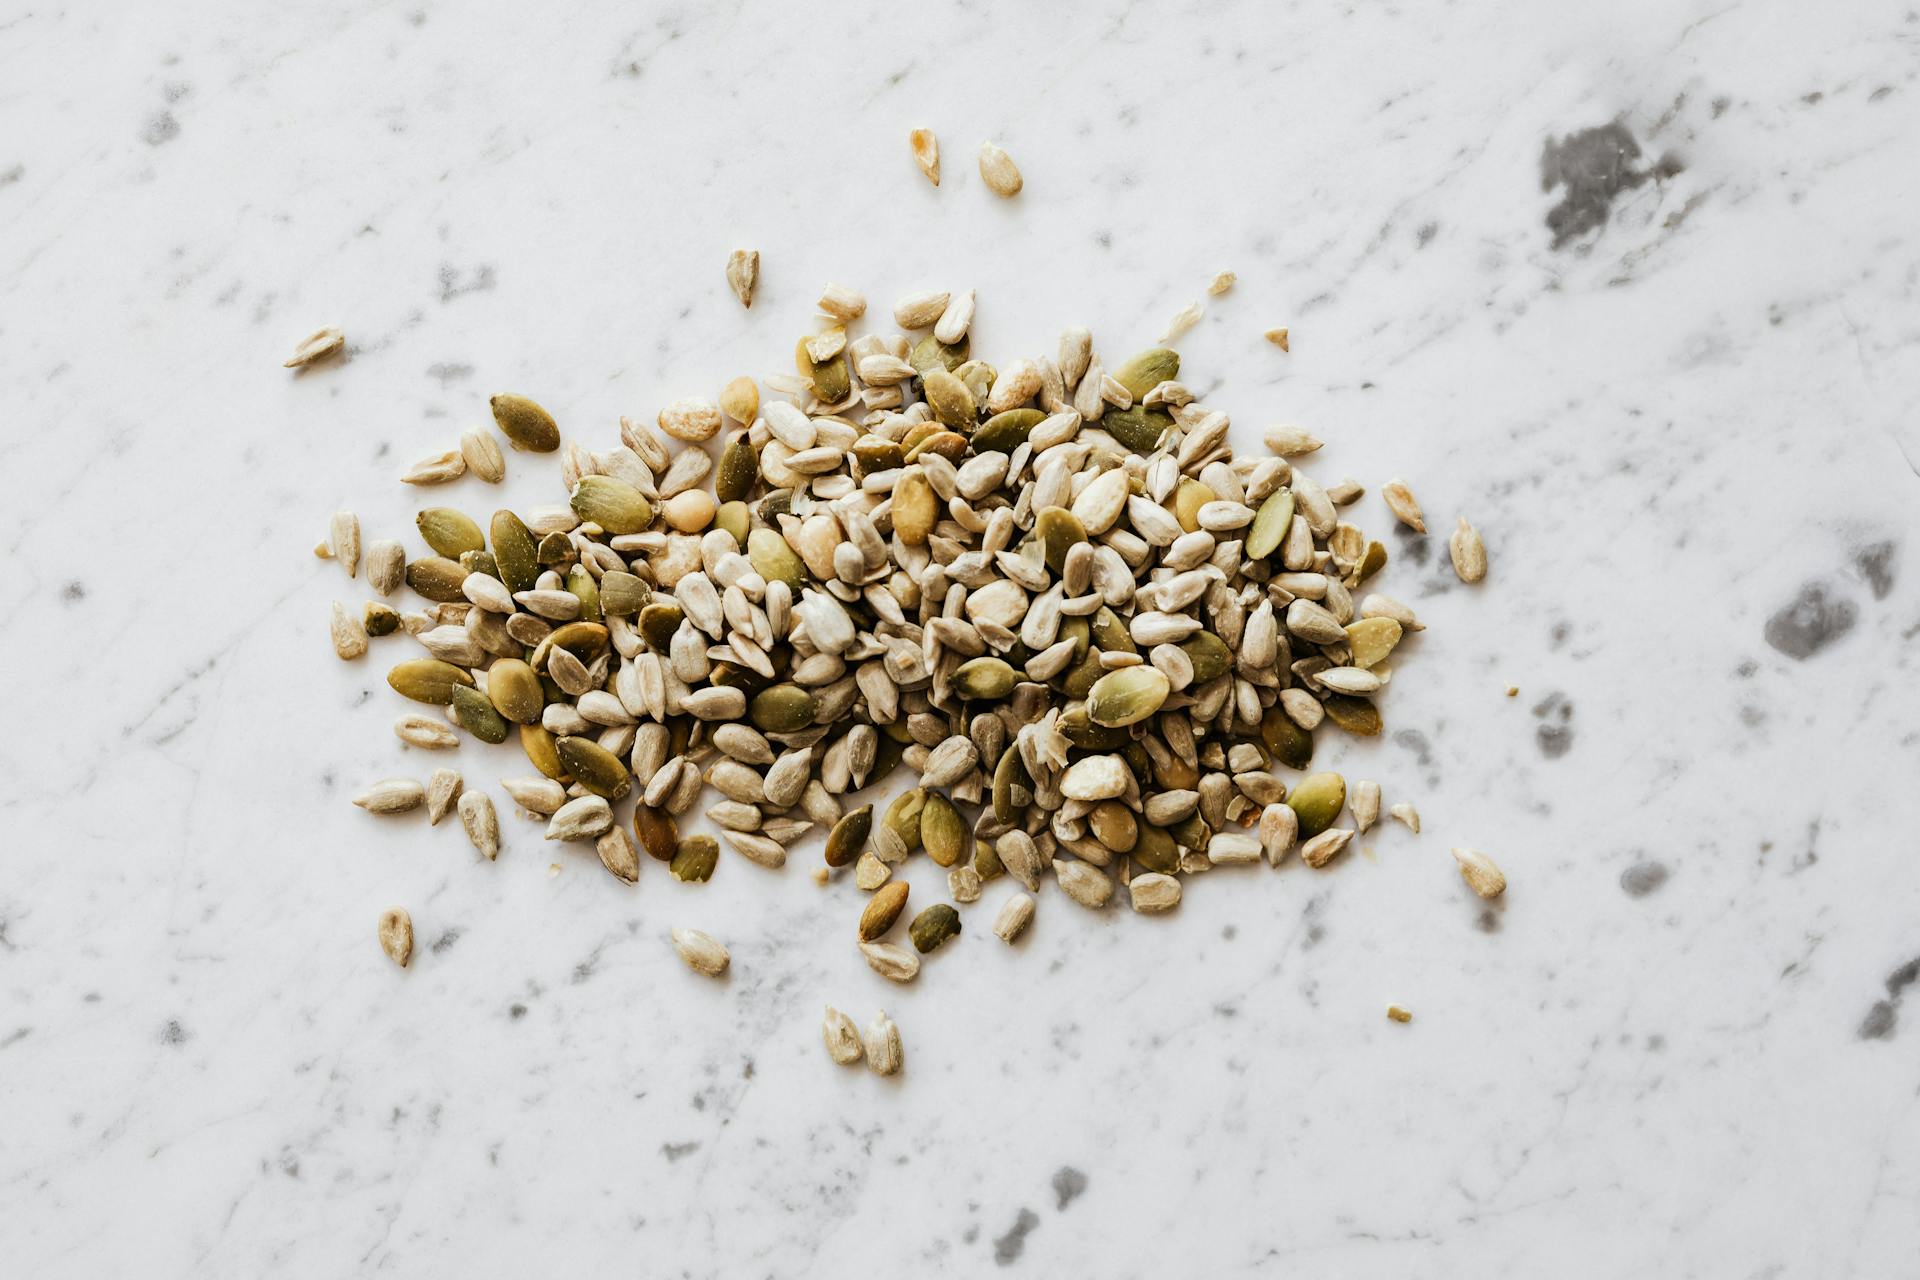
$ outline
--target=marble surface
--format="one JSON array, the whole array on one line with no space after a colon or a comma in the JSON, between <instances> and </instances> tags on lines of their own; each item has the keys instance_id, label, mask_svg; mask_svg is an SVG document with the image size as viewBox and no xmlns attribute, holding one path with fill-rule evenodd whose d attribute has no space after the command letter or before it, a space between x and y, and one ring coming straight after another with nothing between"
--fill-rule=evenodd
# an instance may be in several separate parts
<instances>
[{"instance_id":1,"label":"marble surface","mask_svg":"<svg viewBox=\"0 0 1920 1280\"><path fill-rule=\"evenodd\" d=\"M1916 695L1920 20L1905 4L1415 5L911 6L286 4L0 8L0 570L11 606L0 921L0 1253L15 1276L651 1275L1180 1275L1910 1276L1920 1239L1920 693ZM447 445L502 388L537 394L574 435L605 448L618 416L779 368L827 279L886 303L913 288L977 286L980 350L1033 353L1077 321L1113 356L1144 345L1223 267L1240 279L1182 344L1189 375L1247 442L1281 419L1317 430L1321 479L1408 477L1441 528L1465 512L1485 531L1494 568L1479 590L1452 581L1440 539L1396 538L1385 582L1430 622L1383 701L1389 734L1322 757L1422 809L1426 833L1379 830L1333 869L1210 873L1170 919L1088 914L1052 892L1017 949L988 932L998 884L911 990L884 985L844 941L857 894L731 860L702 888L647 865L632 890L512 817L499 863L479 864L455 829L372 819L346 802L364 781L433 764L397 744L379 658L346 667L327 650L326 603L365 591L308 553L334 507L356 507L370 536L411 533L401 464ZM832 1066L817 1034L823 1004L899 1020L908 1066L895 1081ZM702 926L733 945L734 973L717 985L686 972L663 941L670 925ZM1504 909L1483 910L1452 871L1452 843L1490 850L1513 880ZM330 320L348 328L348 358L295 377L278 364L297 337ZM393 901L412 908L419 954L401 973L374 946L374 918ZM1026 170L1017 201L990 198L971 160L991 136ZM761 299L742 313L721 281L728 250L763 253ZM560 497L553 462L513 456L507 501ZM904 144L918 123L942 134L947 184L923 183ZM470 479L432 496L487 511L502 495ZM482 784L511 766L468 745L460 764Z\"/></svg>"}]
</instances>

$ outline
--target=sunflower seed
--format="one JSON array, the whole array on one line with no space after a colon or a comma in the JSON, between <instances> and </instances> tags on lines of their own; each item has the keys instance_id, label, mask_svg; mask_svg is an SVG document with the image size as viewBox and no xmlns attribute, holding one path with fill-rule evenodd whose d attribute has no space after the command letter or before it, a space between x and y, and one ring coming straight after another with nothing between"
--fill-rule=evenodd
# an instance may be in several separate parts
<instances>
[{"instance_id":1,"label":"sunflower seed","mask_svg":"<svg viewBox=\"0 0 1920 1280\"><path fill-rule=\"evenodd\" d=\"M881 1011L868 1026L864 1034L863 1045L868 1065L877 1075L890 1076L898 1073L903 1065L903 1046L898 1026Z\"/></svg>"},{"instance_id":2,"label":"sunflower seed","mask_svg":"<svg viewBox=\"0 0 1920 1280\"><path fill-rule=\"evenodd\" d=\"M353 803L372 813L386 815L405 812L421 806L426 800L425 788L418 782L408 779L387 779L369 786L354 797Z\"/></svg>"},{"instance_id":3,"label":"sunflower seed","mask_svg":"<svg viewBox=\"0 0 1920 1280\"><path fill-rule=\"evenodd\" d=\"M870 967L883 978L900 983L908 983L918 976L921 965L919 958L913 952L894 944L869 941L862 941L859 946ZM886 888L894 887L891 883Z\"/></svg>"},{"instance_id":4,"label":"sunflower seed","mask_svg":"<svg viewBox=\"0 0 1920 1280\"><path fill-rule=\"evenodd\" d=\"M426 800L430 825L436 825L450 811L461 795L464 781L456 770L444 768L434 770L426 787Z\"/></svg>"},{"instance_id":5,"label":"sunflower seed","mask_svg":"<svg viewBox=\"0 0 1920 1280\"><path fill-rule=\"evenodd\" d=\"M505 461L498 444L490 434L477 429L469 429L461 434L459 447L466 469L484 482L491 484L500 483L505 477Z\"/></svg>"},{"instance_id":6,"label":"sunflower seed","mask_svg":"<svg viewBox=\"0 0 1920 1280\"><path fill-rule=\"evenodd\" d=\"M1086 862L1055 859L1052 864L1056 878L1067 895L1080 904L1091 909L1102 909L1110 901L1113 891L1113 883L1104 871Z\"/></svg>"},{"instance_id":7,"label":"sunflower seed","mask_svg":"<svg viewBox=\"0 0 1920 1280\"><path fill-rule=\"evenodd\" d=\"M462 452L457 448L420 459L411 465L401 476L402 482L418 485L428 485L446 483L459 478L465 472L466 464Z\"/></svg>"},{"instance_id":8,"label":"sunflower seed","mask_svg":"<svg viewBox=\"0 0 1920 1280\"><path fill-rule=\"evenodd\" d=\"M1161 873L1134 874L1128 885L1132 908L1137 913L1160 913L1173 909L1181 899L1181 883L1176 877Z\"/></svg>"},{"instance_id":9,"label":"sunflower seed","mask_svg":"<svg viewBox=\"0 0 1920 1280\"><path fill-rule=\"evenodd\" d=\"M632 841L621 827L613 826L599 836L596 842L596 851L603 866L618 879L630 884L637 880L639 865L637 852Z\"/></svg>"},{"instance_id":10,"label":"sunflower seed","mask_svg":"<svg viewBox=\"0 0 1920 1280\"><path fill-rule=\"evenodd\" d=\"M613 820L610 806L604 797L589 794L567 802L555 811L550 819L545 835L546 840L571 841L591 839L608 830Z\"/></svg>"},{"instance_id":11,"label":"sunflower seed","mask_svg":"<svg viewBox=\"0 0 1920 1280\"><path fill-rule=\"evenodd\" d=\"M736 250L730 255L726 271L727 283L744 308L751 308L759 272L759 253L755 250Z\"/></svg>"},{"instance_id":12,"label":"sunflower seed","mask_svg":"<svg viewBox=\"0 0 1920 1280\"><path fill-rule=\"evenodd\" d=\"M543 816L554 815L568 800L565 789L557 782L549 778L522 777L501 780L500 785L521 808L532 814Z\"/></svg>"},{"instance_id":13,"label":"sunflower seed","mask_svg":"<svg viewBox=\"0 0 1920 1280\"><path fill-rule=\"evenodd\" d=\"M1322 868L1347 846L1355 833L1350 829L1342 828L1331 828L1304 842L1300 850L1302 859L1309 867Z\"/></svg>"},{"instance_id":14,"label":"sunflower seed","mask_svg":"<svg viewBox=\"0 0 1920 1280\"><path fill-rule=\"evenodd\" d=\"M1458 519L1457 529L1449 537L1449 551L1451 562L1460 580L1469 584L1481 582L1487 573L1487 556L1483 540L1477 530L1463 516Z\"/></svg>"},{"instance_id":15,"label":"sunflower seed","mask_svg":"<svg viewBox=\"0 0 1920 1280\"><path fill-rule=\"evenodd\" d=\"M993 931L1001 940L1011 945L1021 936L1030 925L1034 911L1035 903L1033 898L1024 893L1014 895L1005 902L996 916Z\"/></svg>"},{"instance_id":16,"label":"sunflower seed","mask_svg":"<svg viewBox=\"0 0 1920 1280\"><path fill-rule=\"evenodd\" d=\"M1507 887L1506 877L1494 862L1484 854L1469 848L1453 847L1452 853L1456 860L1462 877L1475 894L1484 899L1492 899L1501 896Z\"/></svg>"},{"instance_id":17,"label":"sunflower seed","mask_svg":"<svg viewBox=\"0 0 1920 1280\"><path fill-rule=\"evenodd\" d=\"M497 813L489 797L484 792L463 792L459 797L457 808L464 830L477 851L490 861L497 859L500 849Z\"/></svg>"},{"instance_id":18,"label":"sunflower seed","mask_svg":"<svg viewBox=\"0 0 1920 1280\"><path fill-rule=\"evenodd\" d=\"M823 1026L823 1039L831 1059L838 1065L849 1065L860 1061L863 1055L863 1046L860 1034L853 1020L829 1004L826 1008Z\"/></svg>"},{"instance_id":19,"label":"sunflower seed","mask_svg":"<svg viewBox=\"0 0 1920 1280\"><path fill-rule=\"evenodd\" d=\"M1400 822L1414 834L1418 834L1421 829L1420 817L1416 808L1411 803L1401 802L1390 807L1388 811L1390 817Z\"/></svg>"},{"instance_id":20,"label":"sunflower seed","mask_svg":"<svg viewBox=\"0 0 1920 1280\"><path fill-rule=\"evenodd\" d=\"M292 354L282 365L286 368L301 368L326 359L340 352L344 348L345 338L343 330L337 326L326 326L317 330L302 340L295 348Z\"/></svg>"},{"instance_id":21,"label":"sunflower seed","mask_svg":"<svg viewBox=\"0 0 1920 1280\"><path fill-rule=\"evenodd\" d=\"M1349 795L1349 806L1355 821L1356 834L1364 834L1377 822L1380 811L1381 789L1378 782L1362 780L1353 783Z\"/></svg>"},{"instance_id":22,"label":"sunflower seed","mask_svg":"<svg viewBox=\"0 0 1920 1280\"><path fill-rule=\"evenodd\" d=\"M983 142L979 152L979 167L982 178L993 193L1002 198L1010 198L1018 194L1024 185L1020 171L1005 150L991 142Z\"/></svg>"},{"instance_id":23,"label":"sunflower seed","mask_svg":"<svg viewBox=\"0 0 1920 1280\"><path fill-rule=\"evenodd\" d=\"M404 908L392 907L383 912L378 923L378 938L383 951L396 964L403 968L408 966L413 952L414 932L410 915Z\"/></svg>"},{"instance_id":24,"label":"sunflower seed","mask_svg":"<svg viewBox=\"0 0 1920 1280\"><path fill-rule=\"evenodd\" d=\"M679 956L692 970L714 978L726 972L730 962L728 949L710 935L695 929L673 927L670 934L672 943Z\"/></svg>"}]
</instances>

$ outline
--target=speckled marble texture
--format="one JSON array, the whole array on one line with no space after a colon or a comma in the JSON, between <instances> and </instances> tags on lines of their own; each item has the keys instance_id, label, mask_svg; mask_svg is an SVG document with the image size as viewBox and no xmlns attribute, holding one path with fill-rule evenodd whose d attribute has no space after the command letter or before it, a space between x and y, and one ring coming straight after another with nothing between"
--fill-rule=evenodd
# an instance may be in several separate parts
<instances>
[{"instance_id":1,"label":"speckled marble texture","mask_svg":"<svg viewBox=\"0 0 1920 1280\"><path fill-rule=\"evenodd\" d=\"M0 923L0 1254L10 1275L1056 1275L1877 1277L1911 1275L1920 1246L1920 539L1919 17L1901 4L1059 5L282 4L13 5L0 12L0 575L10 607ZM680 886L651 862L631 890L506 812L507 851L479 864L456 829L369 818L346 801L366 780L438 764L394 741L384 657L345 667L327 649L326 603L365 592L308 552L336 506L356 507L370 537L412 534L402 463L446 446L504 388L538 395L573 435L605 448L619 415L780 367L828 279L887 303L913 288L977 286L982 353L1034 353L1079 321L1113 357L1147 344L1219 268L1241 277L1182 344L1188 375L1250 446L1269 422L1302 421L1330 441L1311 469L1369 485L1360 522L1385 531L1379 484L1408 476L1440 531L1464 512L1486 533L1493 569L1481 589L1452 580L1441 538L1394 537L1384 588L1414 601L1430 627L1399 661L1380 741L1327 743L1322 759L1421 807L1426 834L1380 829L1332 868L1210 872L1171 918L1089 914L1050 891L1019 948L990 936L997 884L910 990L883 984L847 942L857 894L727 858L709 886ZM830 1064L817 1030L824 1004L898 1019L908 1066L895 1081ZM554 462L514 455L504 493L468 480L429 496L482 510L560 497ZM1485 911L1452 870L1452 843L1490 850L1513 881L1505 907ZM673 924L707 928L734 948L724 982L686 972L664 942ZM330 320L349 330L347 358L295 377L277 366L297 338ZM403 974L374 945L377 913L395 901L413 910L419 954ZM1027 174L1017 201L987 195L971 156L991 136ZM729 249L763 252L760 301L743 313L721 279ZM946 186L918 177L904 135L924 123L944 139ZM468 744L459 765L481 786L514 766Z\"/></svg>"}]
</instances>

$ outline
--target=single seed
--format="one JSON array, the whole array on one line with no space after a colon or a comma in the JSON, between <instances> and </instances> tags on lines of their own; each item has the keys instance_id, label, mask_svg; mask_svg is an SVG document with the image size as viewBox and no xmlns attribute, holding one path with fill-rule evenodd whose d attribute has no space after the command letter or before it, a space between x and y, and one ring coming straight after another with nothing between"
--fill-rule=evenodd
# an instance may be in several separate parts
<instances>
[{"instance_id":1,"label":"single seed","mask_svg":"<svg viewBox=\"0 0 1920 1280\"><path fill-rule=\"evenodd\" d=\"M690 883L704 882L710 879L717 865L719 843L711 835L697 834L683 838L670 863L670 872L677 880Z\"/></svg>"},{"instance_id":2,"label":"single seed","mask_svg":"<svg viewBox=\"0 0 1920 1280\"><path fill-rule=\"evenodd\" d=\"M495 808L489 796L482 792L462 792L459 798L457 808L465 832L477 851L491 861L497 859L500 849L498 820Z\"/></svg>"},{"instance_id":3,"label":"single seed","mask_svg":"<svg viewBox=\"0 0 1920 1280\"><path fill-rule=\"evenodd\" d=\"M1413 1017L1412 1011L1398 1004L1392 1004L1387 1007L1386 1013L1389 1019L1399 1023L1409 1023Z\"/></svg>"},{"instance_id":4,"label":"single seed","mask_svg":"<svg viewBox=\"0 0 1920 1280\"><path fill-rule=\"evenodd\" d=\"M527 397L511 394L502 394L491 397L490 406L497 426L516 448L536 452L551 452L559 448L560 441L559 430L552 416L540 405Z\"/></svg>"},{"instance_id":5,"label":"single seed","mask_svg":"<svg viewBox=\"0 0 1920 1280\"><path fill-rule=\"evenodd\" d=\"M910 146L916 163L929 182L936 188L940 186L940 161L937 137L932 130L923 127L914 129L909 134Z\"/></svg>"},{"instance_id":6,"label":"single seed","mask_svg":"<svg viewBox=\"0 0 1920 1280\"><path fill-rule=\"evenodd\" d=\"M941 903L927 907L916 916L909 926L909 937L915 949L923 955L930 953L961 932L961 922L957 911L949 904Z\"/></svg>"},{"instance_id":7,"label":"single seed","mask_svg":"<svg viewBox=\"0 0 1920 1280\"><path fill-rule=\"evenodd\" d=\"M1032 920L1035 904L1034 899L1025 893L1014 896L1006 901L996 916L993 931L1002 941L1011 945L1025 932Z\"/></svg>"},{"instance_id":8,"label":"single seed","mask_svg":"<svg viewBox=\"0 0 1920 1280\"><path fill-rule=\"evenodd\" d=\"M1392 805L1388 810L1389 816L1408 828L1413 834L1418 834L1421 829L1420 817L1416 808L1410 803L1403 802Z\"/></svg>"},{"instance_id":9,"label":"single seed","mask_svg":"<svg viewBox=\"0 0 1920 1280\"><path fill-rule=\"evenodd\" d=\"M982 178L993 193L1002 198L1010 198L1022 191L1023 181L1020 171L1006 151L993 142L983 142L979 154L979 167Z\"/></svg>"},{"instance_id":10,"label":"single seed","mask_svg":"<svg viewBox=\"0 0 1920 1280\"><path fill-rule=\"evenodd\" d=\"M337 326L326 326L315 331L297 344L292 354L282 365L286 368L301 368L328 359L343 350L345 342L344 330Z\"/></svg>"},{"instance_id":11,"label":"single seed","mask_svg":"<svg viewBox=\"0 0 1920 1280\"><path fill-rule=\"evenodd\" d=\"M757 250L737 250L730 255L726 270L727 282L743 307L751 308L759 272L759 254Z\"/></svg>"},{"instance_id":12,"label":"single seed","mask_svg":"<svg viewBox=\"0 0 1920 1280\"><path fill-rule=\"evenodd\" d=\"M409 811L422 805L426 797L425 789L419 782L408 779L388 779L376 783L360 792L353 800L354 804L372 813L386 815Z\"/></svg>"},{"instance_id":13,"label":"single seed","mask_svg":"<svg viewBox=\"0 0 1920 1280\"><path fill-rule=\"evenodd\" d=\"M1139 913L1159 913L1171 910L1179 903L1181 896L1181 883L1175 876L1154 872L1134 875L1128 885L1133 910Z\"/></svg>"},{"instance_id":14,"label":"single seed","mask_svg":"<svg viewBox=\"0 0 1920 1280\"><path fill-rule=\"evenodd\" d=\"M887 933L903 912L910 887L905 881L894 881L885 885L875 892L863 911L859 923L859 937L864 942L876 941Z\"/></svg>"},{"instance_id":15,"label":"single seed","mask_svg":"<svg viewBox=\"0 0 1920 1280\"><path fill-rule=\"evenodd\" d=\"M826 1007L823 1025L823 1039L829 1055L836 1064L849 1065L860 1061L863 1055L863 1046L860 1034L853 1020L847 1015L830 1005Z\"/></svg>"},{"instance_id":16,"label":"single seed","mask_svg":"<svg viewBox=\"0 0 1920 1280\"><path fill-rule=\"evenodd\" d=\"M1462 516L1449 540L1450 558L1457 575L1463 582L1471 584L1481 582L1486 575L1488 564L1484 543L1478 531Z\"/></svg>"},{"instance_id":17,"label":"single seed","mask_svg":"<svg viewBox=\"0 0 1920 1280\"><path fill-rule=\"evenodd\" d=\"M1421 507L1408 486L1402 480L1395 478L1382 487L1382 496L1393 515L1401 522L1418 533L1425 534L1426 528Z\"/></svg>"},{"instance_id":18,"label":"single seed","mask_svg":"<svg viewBox=\"0 0 1920 1280\"><path fill-rule=\"evenodd\" d=\"M709 934L691 928L673 927L670 934L673 947L689 968L706 976L716 977L726 972L730 962L728 949Z\"/></svg>"},{"instance_id":19,"label":"single seed","mask_svg":"<svg viewBox=\"0 0 1920 1280\"><path fill-rule=\"evenodd\" d=\"M382 913L378 923L378 938L383 951L396 964L403 968L408 966L413 952L414 934L410 915L404 908L392 907Z\"/></svg>"},{"instance_id":20,"label":"single seed","mask_svg":"<svg viewBox=\"0 0 1920 1280\"><path fill-rule=\"evenodd\" d=\"M1492 899L1501 896L1507 887L1507 880L1498 866L1484 854L1469 848L1455 847L1451 851L1456 860L1462 877L1475 894L1484 899Z\"/></svg>"},{"instance_id":21,"label":"single seed","mask_svg":"<svg viewBox=\"0 0 1920 1280\"><path fill-rule=\"evenodd\" d=\"M903 1046L897 1025L881 1011L867 1028L864 1035L863 1046L869 1067L877 1074L887 1076L898 1074L903 1064Z\"/></svg>"},{"instance_id":22,"label":"single seed","mask_svg":"<svg viewBox=\"0 0 1920 1280\"><path fill-rule=\"evenodd\" d=\"M1331 828L1304 842L1300 850L1302 859L1309 867L1318 868L1324 867L1348 845L1355 833L1349 828Z\"/></svg>"},{"instance_id":23,"label":"single seed","mask_svg":"<svg viewBox=\"0 0 1920 1280\"><path fill-rule=\"evenodd\" d=\"M874 971L890 981L908 983L918 976L921 965L919 958L913 952L894 944L879 942L862 942L858 945L864 957ZM894 882L885 887L890 889L901 882Z\"/></svg>"}]
</instances>

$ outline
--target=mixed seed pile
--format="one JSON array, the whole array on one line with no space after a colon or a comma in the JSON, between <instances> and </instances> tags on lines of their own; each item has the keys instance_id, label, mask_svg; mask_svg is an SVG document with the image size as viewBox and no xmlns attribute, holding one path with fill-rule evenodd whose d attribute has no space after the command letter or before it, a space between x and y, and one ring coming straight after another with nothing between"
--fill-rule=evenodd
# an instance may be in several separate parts
<instances>
[{"instance_id":1,"label":"mixed seed pile","mask_svg":"<svg viewBox=\"0 0 1920 1280\"><path fill-rule=\"evenodd\" d=\"M1066 330L1055 353L990 365L971 353L974 293L910 295L892 310L899 332L852 334L866 300L833 285L819 299L824 322L796 346L797 375L735 379L717 397L676 399L650 425L623 418L620 445L599 453L567 440L545 408L518 394L493 397L494 424L516 450L558 454L570 501L479 521L445 506L419 512L418 531L431 554L409 560L396 540L367 547L367 579L383 597L405 586L427 602L415 609L333 607L333 641L342 659L364 655L369 637L406 632L426 651L389 671L396 692L447 713L401 715L395 733L419 748L516 739L532 771L500 784L522 812L546 820L548 839L591 841L614 876L636 880L640 849L692 883L715 874L720 842L679 828L709 786L722 797L704 810L734 855L780 868L797 840L824 831L824 861L868 893L856 933L872 968L902 982L962 927L959 910L1002 874L1021 883L992 925L1010 943L1028 926L1045 879L1085 908L1104 908L1121 885L1139 913L1176 907L1184 878L1221 865L1301 859L1322 869L1380 816L1380 786L1309 772L1317 733L1378 734L1392 654L1419 622L1406 604L1367 590L1388 552L1342 515L1363 493L1351 480L1325 488L1294 464L1321 443L1297 427L1268 430L1269 457L1234 457L1227 414L1204 405L1179 379L1181 356L1159 346L1108 367L1083 327ZM388 779L356 799L373 812L455 812L483 856L499 853L494 806L445 768L427 783ZM505 467L491 435L470 431L459 447L409 470L407 481L434 484L470 470L497 482ZM908 887L893 871L918 851L947 871L950 897L909 917L906 948L885 939L907 912ZM726 948L697 931L675 930L676 949L700 973L724 972ZM355 572L361 560L358 520L341 512L320 551ZM1485 546L1463 519L1449 549L1464 581L1485 575ZM903 766L917 779L882 808L842 802ZM1505 888L1485 855L1459 850L1463 875L1485 897ZM1424 515L1402 481L1384 491L1396 518L1424 533ZM736 254L727 278L750 303L758 255ZM844 1062L859 1038L830 1014L827 1040ZM865 1049L898 1064L898 1035L888 1022ZM1419 814L1399 803L1387 811L1417 833Z\"/></svg>"}]
</instances>

